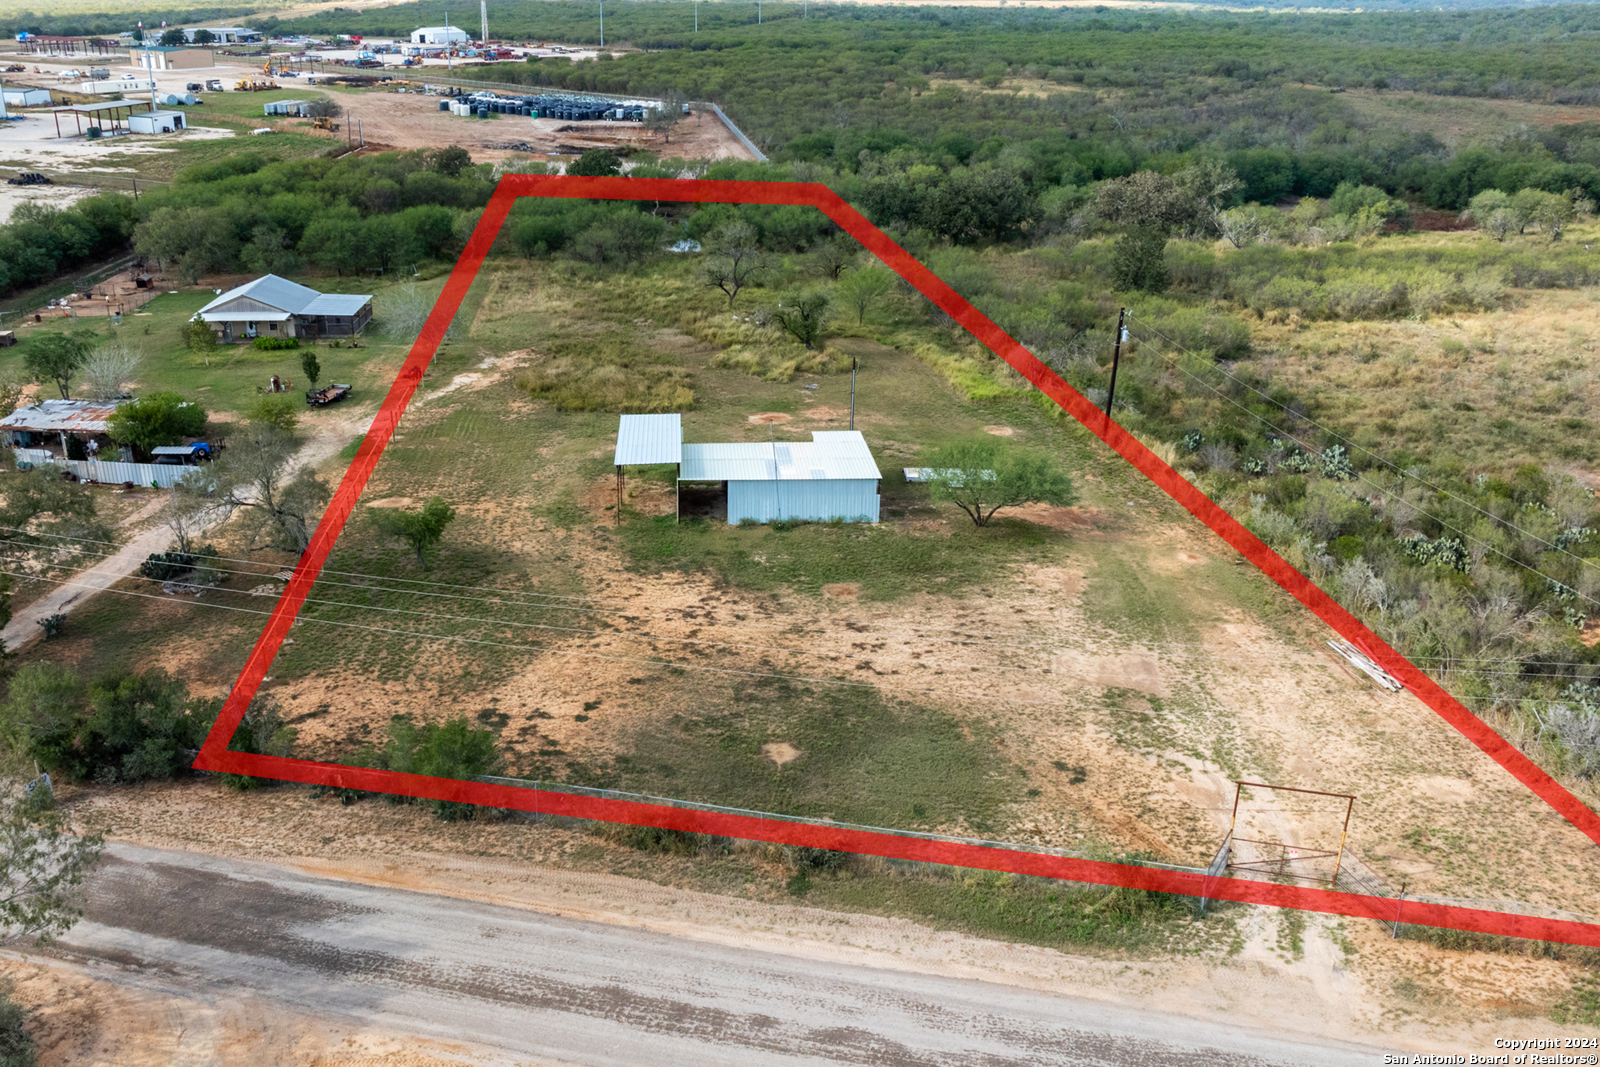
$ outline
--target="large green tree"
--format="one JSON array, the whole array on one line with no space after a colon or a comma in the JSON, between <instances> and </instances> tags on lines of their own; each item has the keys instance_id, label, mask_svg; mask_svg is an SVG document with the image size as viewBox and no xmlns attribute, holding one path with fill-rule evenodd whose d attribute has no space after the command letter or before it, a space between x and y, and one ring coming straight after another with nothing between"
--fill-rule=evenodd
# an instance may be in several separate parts
<instances>
[{"instance_id":1,"label":"large green tree","mask_svg":"<svg viewBox=\"0 0 1600 1067\"><path fill-rule=\"evenodd\" d=\"M1002 445L998 441L980 439L956 443L933 451L922 460L932 472L927 481L935 499L953 502L968 514L977 527L987 526L999 510L1029 503L1046 503L1058 506L1071 505L1076 499L1070 479L1052 460L1041 455Z\"/></svg>"},{"instance_id":2,"label":"large green tree","mask_svg":"<svg viewBox=\"0 0 1600 1067\"><path fill-rule=\"evenodd\" d=\"M141 459L148 458L151 448L178 444L186 437L201 437L205 431L208 416L205 409L175 393L158 392L121 404L107 422L107 434L114 440L132 447Z\"/></svg>"},{"instance_id":3,"label":"large green tree","mask_svg":"<svg viewBox=\"0 0 1600 1067\"><path fill-rule=\"evenodd\" d=\"M62 399L70 399L71 381L88 357L91 349L89 342L81 336L58 333L48 333L32 338L24 350L24 367L36 382L56 384Z\"/></svg>"}]
</instances>

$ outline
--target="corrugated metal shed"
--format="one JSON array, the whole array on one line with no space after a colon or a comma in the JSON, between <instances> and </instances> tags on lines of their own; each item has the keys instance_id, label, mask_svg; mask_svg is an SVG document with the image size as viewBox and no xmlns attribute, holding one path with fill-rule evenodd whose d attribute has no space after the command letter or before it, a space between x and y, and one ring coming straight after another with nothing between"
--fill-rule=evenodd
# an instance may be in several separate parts
<instances>
[{"instance_id":1,"label":"corrugated metal shed","mask_svg":"<svg viewBox=\"0 0 1600 1067\"><path fill-rule=\"evenodd\" d=\"M773 480L773 448L768 443L718 443L714 444L687 444L682 446L682 456L679 481L692 481Z\"/></svg>"},{"instance_id":2,"label":"corrugated metal shed","mask_svg":"<svg viewBox=\"0 0 1600 1067\"><path fill-rule=\"evenodd\" d=\"M56 399L43 401L37 405L21 408L0 420L0 430L16 430L36 432L103 433L106 429L107 421L117 409L118 404L111 404Z\"/></svg>"},{"instance_id":3,"label":"corrugated metal shed","mask_svg":"<svg viewBox=\"0 0 1600 1067\"><path fill-rule=\"evenodd\" d=\"M786 481L879 480L881 474L860 431L816 431L811 442L699 444L684 445L680 481L705 481L781 480Z\"/></svg>"},{"instance_id":4,"label":"corrugated metal shed","mask_svg":"<svg viewBox=\"0 0 1600 1067\"><path fill-rule=\"evenodd\" d=\"M677 464L682 462L686 449L682 442L681 416L676 414L621 415L614 461L615 466L650 464Z\"/></svg>"}]
</instances>

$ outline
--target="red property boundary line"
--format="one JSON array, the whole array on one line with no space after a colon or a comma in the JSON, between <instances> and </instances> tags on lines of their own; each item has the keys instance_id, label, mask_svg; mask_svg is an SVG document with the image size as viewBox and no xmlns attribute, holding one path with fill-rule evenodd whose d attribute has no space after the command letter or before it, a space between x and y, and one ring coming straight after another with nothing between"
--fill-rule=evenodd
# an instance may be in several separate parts
<instances>
[{"instance_id":1,"label":"red property boundary line","mask_svg":"<svg viewBox=\"0 0 1600 1067\"><path fill-rule=\"evenodd\" d=\"M801 845L902 859L1369 918L1392 901L1327 890L1232 879L1208 880L1204 875L805 824L651 804L232 752L227 747L295 619L518 196L620 200L811 206L832 220L1301 603L1403 684L1424 703L1592 840L1600 844L1600 817L1228 514L826 186L806 183L508 175L502 178L278 602L193 765L198 769L793 845ZM1403 918L1412 924L1600 947L1600 925L1409 901Z\"/></svg>"}]
</instances>

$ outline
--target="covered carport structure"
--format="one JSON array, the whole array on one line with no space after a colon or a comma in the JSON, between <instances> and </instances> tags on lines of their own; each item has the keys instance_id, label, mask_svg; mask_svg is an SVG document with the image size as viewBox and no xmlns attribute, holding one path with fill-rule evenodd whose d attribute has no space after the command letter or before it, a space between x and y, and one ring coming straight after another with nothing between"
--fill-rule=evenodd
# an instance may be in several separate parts
<instances>
[{"instance_id":1,"label":"covered carport structure","mask_svg":"<svg viewBox=\"0 0 1600 1067\"><path fill-rule=\"evenodd\" d=\"M91 119L91 128L95 128L95 120L110 121L112 132L131 132L125 124L133 114L155 110L149 101L120 100L95 103L66 105L52 108L55 117L58 139L66 136L61 132L60 119L63 113L73 114L76 125L76 135L82 136L84 132L82 122L84 115Z\"/></svg>"},{"instance_id":2,"label":"covered carport structure","mask_svg":"<svg viewBox=\"0 0 1600 1067\"><path fill-rule=\"evenodd\" d=\"M624 501L624 467L630 465L650 465L669 464L680 468L683 453L681 417L678 413L625 415L620 417L617 444L614 457L617 496L616 513L619 523Z\"/></svg>"}]
</instances>

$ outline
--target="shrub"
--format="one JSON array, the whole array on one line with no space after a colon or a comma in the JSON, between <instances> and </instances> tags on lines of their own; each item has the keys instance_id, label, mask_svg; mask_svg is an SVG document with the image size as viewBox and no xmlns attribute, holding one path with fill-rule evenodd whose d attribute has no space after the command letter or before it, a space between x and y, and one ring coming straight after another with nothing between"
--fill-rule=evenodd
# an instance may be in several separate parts
<instances>
[{"instance_id":1,"label":"shrub","mask_svg":"<svg viewBox=\"0 0 1600 1067\"><path fill-rule=\"evenodd\" d=\"M187 768L216 715L215 701L191 701L185 684L158 669L142 674L110 672L88 685L82 704L54 720L53 729L34 734L29 753L46 767L60 771L71 779L122 782L168 779Z\"/></svg>"},{"instance_id":2,"label":"shrub","mask_svg":"<svg viewBox=\"0 0 1600 1067\"><path fill-rule=\"evenodd\" d=\"M383 764L388 770L449 779L465 779L498 773L504 765L492 730L474 728L465 716L440 724L426 723L419 726L408 718L396 716L390 723L390 738L380 756ZM438 800L427 801L436 815L448 821L472 819L482 810L471 804Z\"/></svg>"},{"instance_id":3,"label":"shrub","mask_svg":"<svg viewBox=\"0 0 1600 1067\"><path fill-rule=\"evenodd\" d=\"M296 338L286 338L256 337L253 342L253 348L262 351L273 351L297 349L300 341Z\"/></svg>"},{"instance_id":4,"label":"shrub","mask_svg":"<svg viewBox=\"0 0 1600 1067\"><path fill-rule=\"evenodd\" d=\"M165 582L173 580L189 572L194 566L195 558L192 554L179 551L169 551L150 555L139 566L139 576L156 581Z\"/></svg>"},{"instance_id":5,"label":"shrub","mask_svg":"<svg viewBox=\"0 0 1600 1067\"><path fill-rule=\"evenodd\" d=\"M1192 351L1209 351L1217 359L1234 360L1248 356L1251 346L1251 331L1247 324L1231 316L1201 308L1175 310L1171 314L1153 317L1148 324L1151 330L1179 347Z\"/></svg>"},{"instance_id":6,"label":"shrub","mask_svg":"<svg viewBox=\"0 0 1600 1067\"><path fill-rule=\"evenodd\" d=\"M1166 229L1154 226L1136 226L1125 232L1115 245L1112 263L1112 280L1115 287L1122 290L1139 290L1150 293L1163 293L1171 283L1163 254L1168 238Z\"/></svg>"},{"instance_id":7,"label":"shrub","mask_svg":"<svg viewBox=\"0 0 1600 1067\"><path fill-rule=\"evenodd\" d=\"M268 424L285 433L292 433L295 429L304 404L294 396L287 394L266 394L257 398L246 412L246 416L250 421Z\"/></svg>"},{"instance_id":8,"label":"shrub","mask_svg":"<svg viewBox=\"0 0 1600 1067\"><path fill-rule=\"evenodd\" d=\"M34 1041L24 1027L27 1020L27 1011L15 998L13 985L9 979L0 984L0 1067L35 1067L37 1056Z\"/></svg>"},{"instance_id":9,"label":"shrub","mask_svg":"<svg viewBox=\"0 0 1600 1067\"><path fill-rule=\"evenodd\" d=\"M284 722L281 709L275 702L258 696L249 705L229 743L229 750L256 755L286 757L290 753L297 731ZM244 775L222 775L225 784L238 790L249 790L273 781Z\"/></svg>"}]
</instances>

